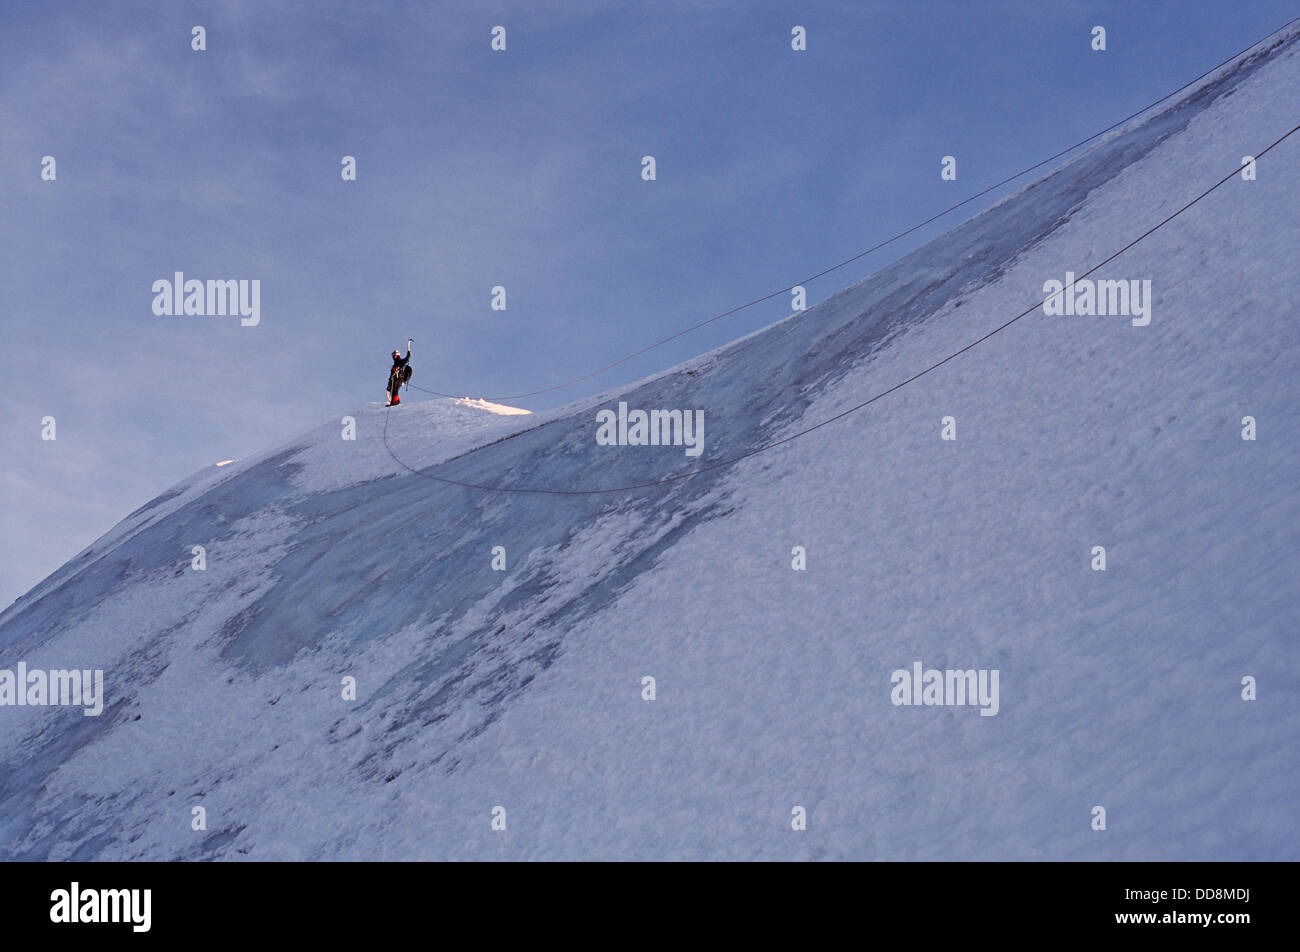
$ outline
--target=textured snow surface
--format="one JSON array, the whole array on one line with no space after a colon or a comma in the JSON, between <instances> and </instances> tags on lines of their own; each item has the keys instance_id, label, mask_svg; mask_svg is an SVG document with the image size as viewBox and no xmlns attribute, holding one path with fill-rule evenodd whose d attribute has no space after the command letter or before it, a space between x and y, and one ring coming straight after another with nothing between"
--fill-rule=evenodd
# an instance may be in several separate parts
<instances>
[{"instance_id":1,"label":"textured snow surface","mask_svg":"<svg viewBox=\"0 0 1300 952\"><path fill-rule=\"evenodd\" d=\"M648 380L570 407L535 415L469 398L350 410L358 438L345 441L343 415L271 452L206 469L143 507L0 615L0 666L104 668L108 703L100 718L58 708L0 707L0 857L33 859L562 858L1298 859L1300 447L1300 275L1300 133L1260 160L1258 182L1232 181L1093 277L1152 280L1152 324L1134 328L1127 317L1029 317L920 380L821 430L741 463L652 489L590 497L486 493L420 479L391 457L435 476L496 486L579 490L641 483L736 456L838 413L948 355L1042 298L1042 282L1087 270L1294 126L1300 93L1300 42L1292 31L980 215L813 309ZM595 411L621 400L634 408L703 409L707 426L703 457L668 448L596 446ZM890 673L912 664L1000 670L1000 712L890 704ZM1108 571L1090 571L1092 546L1107 547ZM1243 676L1258 678L1259 700L1240 699ZM193 545L206 547L207 571L189 570ZM808 808L808 830L790 830L793 806ZM939 440L943 416L956 417L958 440ZM1258 441L1239 438L1244 415L1258 420ZM207 808L207 831L190 829L192 806ZM808 570L791 571L792 547L806 547ZM1107 831L1090 829L1093 806L1106 807ZM343 677L357 678L358 700L340 699ZM641 700L642 677L656 678L657 700ZM507 809L507 831L490 829L495 806ZM493 547L505 547L507 570L491 570Z\"/></svg>"}]
</instances>

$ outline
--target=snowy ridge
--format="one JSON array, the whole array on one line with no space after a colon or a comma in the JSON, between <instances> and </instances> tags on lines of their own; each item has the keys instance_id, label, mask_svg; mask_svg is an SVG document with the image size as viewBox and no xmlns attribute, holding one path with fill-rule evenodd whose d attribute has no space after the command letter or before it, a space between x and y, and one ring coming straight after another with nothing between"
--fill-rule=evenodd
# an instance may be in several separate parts
<instances>
[{"instance_id":1,"label":"snowy ridge","mask_svg":"<svg viewBox=\"0 0 1300 952\"><path fill-rule=\"evenodd\" d=\"M0 854L7 858L419 858L1296 859L1299 827L1294 799L1300 581L1281 553L1300 552L1300 448L1292 438L1300 366L1295 249L1300 246L1300 143L1289 140L1261 161L1258 182L1231 182L1097 275L1153 281L1153 322L1137 329L1125 317L1031 317L917 384L794 444L688 480L613 497L556 498L474 492L419 479L391 459L382 432L405 464L447 478L511 487L628 485L698 466L680 452L595 445L594 411L620 398L637 407L702 408L709 425L703 463L738 455L840 412L969 342L1041 298L1043 281L1091 267L1294 126L1300 69L1293 29L1058 170L812 309L639 383L546 414L518 415L465 399L356 410L356 441L334 420L262 455L202 471L146 505L0 616L0 666L104 668L109 702L100 718L52 708L0 707ZM1000 713L891 705L890 673L913 664L1001 670ZM1092 805L1107 806L1109 833L1089 829ZM1239 700L1241 676L1260 682L1260 701ZM1243 415L1261 421L1258 442L1239 439ZM1107 547L1108 571L1089 571L1090 548ZM789 830L791 806L808 808L808 830ZM487 824L494 805L510 812L506 834ZM189 570L191 546L205 546L207 570ZM954 416L959 439L940 441L939 420ZM189 829L194 805L208 810L207 832ZM791 571L792 547L807 549L808 571ZM340 699L342 677L357 678L357 701ZM644 676L656 678L657 700L641 700Z\"/></svg>"}]
</instances>

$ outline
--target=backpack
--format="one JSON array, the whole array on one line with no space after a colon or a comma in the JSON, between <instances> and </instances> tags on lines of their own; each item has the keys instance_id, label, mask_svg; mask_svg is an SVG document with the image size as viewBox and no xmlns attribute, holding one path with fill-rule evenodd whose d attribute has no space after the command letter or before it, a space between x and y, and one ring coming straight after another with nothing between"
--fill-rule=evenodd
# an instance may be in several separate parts
<instances>
[{"instance_id":1,"label":"backpack","mask_svg":"<svg viewBox=\"0 0 1300 952\"><path fill-rule=\"evenodd\" d=\"M402 368L400 379L401 384L408 384L413 374L413 369L410 364L408 364Z\"/></svg>"}]
</instances>

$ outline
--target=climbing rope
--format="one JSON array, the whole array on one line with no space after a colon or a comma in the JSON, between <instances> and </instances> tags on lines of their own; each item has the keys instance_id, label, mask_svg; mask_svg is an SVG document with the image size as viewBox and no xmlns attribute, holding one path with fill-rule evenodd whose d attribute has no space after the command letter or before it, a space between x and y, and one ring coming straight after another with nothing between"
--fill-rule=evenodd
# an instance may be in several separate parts
<instances>
[{"instance_id":1,"label":"climbing rope","mask_svg":"<svg viewBox=\"0 0 1300 952\"><path fill-rule=\"evenodd\" d=\"M669 475L660 479L624 486L590 489L551 489L524 487L491 486L436 476L414 469L398 458L389 445L387 435L388 414L384 419L383 442L390 455L403 468L418 476L445 484L489 492L578 496L626 492L664 485L722 468L791 442L857 412L943 366L1021 320L1121 255L1198 203L1241 172L1239 165L1213 185L1112 254L1075 277L1073 282L1036 303L975 340L900 382L843 411L793 434L760 446L744 453L691 471ZM1298 124L1259 153L1254 153L1256 161L1300 129Z\"/></svg>"},{"instance_id":2,"label":"climbing rope","mask_svg":"<svg viewBox=\"0 0 1300 952\"><path fill-rule=\"evenodd\" d=\"M490 402L508 402L562 390L600 375L668 343L734 314L790 292L795 288L813 282L905 237L982 197L1116 129L1188 88L1249 51L1275 34L1300 21L1297 17L1174 90L1099 131L1038 162L1023 169L935 214L923 221L800 281L738 305L681 330L601 367L567 381L529 392L509 395L483 397ZM408 384L413 389L439 397L459 396Z\"/></svg>"}]
</instances>

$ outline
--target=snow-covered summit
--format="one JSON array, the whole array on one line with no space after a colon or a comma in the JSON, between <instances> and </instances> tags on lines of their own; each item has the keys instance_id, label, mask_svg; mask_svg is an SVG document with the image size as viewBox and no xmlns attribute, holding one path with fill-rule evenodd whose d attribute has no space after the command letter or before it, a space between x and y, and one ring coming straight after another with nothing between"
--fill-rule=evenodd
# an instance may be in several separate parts
<instances>
[{"instance_id":1,"label":"snow-covered summit","mask_svg":"<svg viewBox=\"0 0 1300 952\"><path fill-rule=\"evenodd\" d=\"M950 355L1043 297L1044 282L1088 270L1294 126L1300 59L1293 29L1052 174L816 307L681 366L583 403L531 416L469 399L364 406L258 456L207 468L143 507L0 616L0 669L103 669L106 699L100 717L45 706L0 707L0 855L10 858L810 858L1295 859L1300 596L1300 441L1293 439L1300 365L1295 254L1300 245L1300 134L1263 157L1256 181L1233 180L1093 277L1151 281L1151 320L1038 313L865 409L780 447L708 470L833 416ZM596 412L617 407L703 412L705 451L695 460L676 446L599 445ZM893 672L923 667L999 671L999 710L893 704ZM646 489L586 496L484 491L436 481L565 492L632 486L700 468L703 474ZM1258 701L1241 699L1243 677L1259 683ZM192 807L206 808L207 830L191 829ZM1092 830L1093 807L1106 807L1107 831ZM489 825L498 805L509 815L504 834ZM790 829L795 807L807 810L807 830ZM1258 424L1257 440L1241 439L1246 416Z\"/></svg>"}]
</instances>

